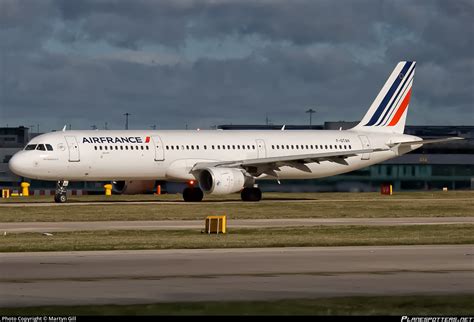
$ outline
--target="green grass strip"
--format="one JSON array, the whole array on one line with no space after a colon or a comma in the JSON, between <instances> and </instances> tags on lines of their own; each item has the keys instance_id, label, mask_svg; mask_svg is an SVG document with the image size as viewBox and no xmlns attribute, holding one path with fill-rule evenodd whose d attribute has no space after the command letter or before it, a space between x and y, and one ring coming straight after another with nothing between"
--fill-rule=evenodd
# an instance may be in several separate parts
<instances>
[{"instance_id":1,"label":"green grass strip","mask_svg":"<svg viewBox=\"0 0 474 322\"><path fill-rule=\"evenodd\" d=\"M406 226L325 226L303 227L247 229L231 229L227 234L209 235L197 230L112 231L93 231L61 232L55 233L51 236L46 236L40 233L10 233L5 236L0 236L0 252L57 251L111 250L128 249L132 250L141 249L191 249L214 248L269 247L335 246L406 245L435 244L474 244L474 224L454 224L452 225L428 225Z\"/></svg>"},{"instance_id":2,"label":"green grass strip","mask_svg":"<svg viewBox=\"0 0 474 322\"><path fill-rule=\"evenodd\" d=\"M209 215L225 215L230 219L264 219L287 218L370 218L403 217L425 217L474 216L474 192L449 192L444 193L405 193L398 195L388 196L372 193L350 193L328 194L304 193L290 194L276 193L266 194L264 200L258 203L240 202L240 196L233 195L221 197L215 196L209 196L210 202L200 203L183 203L179 195L152 196L148 195L134 196L113 196L109 198L102 196L88 196L71 198L71 204L56 206L43 205L23 207L4 206L9 203L4 201L0 209L0 222L49 222L72 221L112 221L165 220L169 219L178 220L202 220ZM141 201L145 204L117 204L112 201ZM51 198L37 197L30 199L25 198L16 200L38 200L51 202ZM105 204L83 204L87 201L110 201ZM173 205L166 201L177 201Z\"/></svg>"},{"instance_id":3,"label":"green grass strip","mask_svg":"<svg viewBox=\"0 0 474 322\"><path fill-rule=\"evenodd\" d=\"M457 315L466 316L474 314L474 295L445 295L441 296L393 296L359 297L328 298L312 299L270 301L203 302L185 303L168 303L133 305L65 306L34 307L22 308L0 308L0 315L13 316L18 315L25 316L32 315L49 316L60 315L64 316L79 315L393 315L397 316L408 315L427 315L448 316Z\"/></svg>"}]
</instances>

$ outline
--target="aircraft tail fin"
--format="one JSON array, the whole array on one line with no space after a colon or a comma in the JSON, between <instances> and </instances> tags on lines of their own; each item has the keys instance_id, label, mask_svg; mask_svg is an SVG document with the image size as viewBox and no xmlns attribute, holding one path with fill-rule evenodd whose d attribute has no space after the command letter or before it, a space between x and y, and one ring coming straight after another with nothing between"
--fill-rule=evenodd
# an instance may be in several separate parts
<instances>
[{"instance_id":1,"label":"aircraft tail fin","mask_svg":"<svg viewBox=\"0 0 474 322\"><path fill-rule=\"evenodd\" d=\"M378 94L361 122L352 129L356 130L372 132L399 133L403 133L405 127L407 111L411 96L413 81L415 70L416 62L412 61L400 61L397 65Z\"/></svg>"}]
</instances>

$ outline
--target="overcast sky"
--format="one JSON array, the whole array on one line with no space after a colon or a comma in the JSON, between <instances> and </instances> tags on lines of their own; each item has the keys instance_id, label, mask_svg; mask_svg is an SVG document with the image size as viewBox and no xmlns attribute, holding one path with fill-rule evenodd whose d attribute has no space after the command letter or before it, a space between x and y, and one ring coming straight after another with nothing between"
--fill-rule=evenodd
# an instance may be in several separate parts
<instances>
[{"instance_id":1,"label":"overcast sky","mask_svg":"<svg viewBox=\"0 0 474 322\"><path fill-rule=\"evenodd\" d=\"M411 1L359 1L355 0L303 1L229 1L70 0L0 0L0 126L39 125L42 132L58 129L69 123L75 129L104 128L106 121L110 129L124 128L124 113L130 113L130 129L150 129L151 125L161 129L206 128L220 124L265 124L266 116L273 124L309 124L309 115L304 112L309 108L316 109L312 124L340 120L352 121L361 119L395 65L401 60L417 60L417 66L407 124L418 125L474 125L474 0Z\"/></svg>"}]
</instances>

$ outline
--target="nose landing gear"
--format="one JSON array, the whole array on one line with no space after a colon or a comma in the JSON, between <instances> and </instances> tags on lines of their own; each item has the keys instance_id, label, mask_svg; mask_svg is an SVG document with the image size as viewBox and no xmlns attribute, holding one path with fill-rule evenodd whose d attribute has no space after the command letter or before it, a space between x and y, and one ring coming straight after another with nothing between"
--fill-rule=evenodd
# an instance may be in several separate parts
<instances>
[{"instance_id":1,"label":"nose landing gear","mask_svg":"<svg viewBox=\"0 0 474 322\"><path fill-rule=\"evenodd\" d=\"M58 181L56 187L55 195L54 200L57 203L65 203L67 200L67 191L68 181Z\"/></svg>"}]
</instances>

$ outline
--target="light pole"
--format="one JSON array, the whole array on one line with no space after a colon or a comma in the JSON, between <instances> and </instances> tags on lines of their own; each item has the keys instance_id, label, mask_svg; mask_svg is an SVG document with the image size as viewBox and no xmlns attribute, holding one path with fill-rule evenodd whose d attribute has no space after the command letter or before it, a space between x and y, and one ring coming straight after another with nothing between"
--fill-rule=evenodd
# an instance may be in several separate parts
<instances>
[{"instance_id":1,"label":"light pole","mask_svg":"<svg viewBox=\"0 0 474 322\"><path fill-rule=\"evenodd\" d=\"M309 113L310 117L310 122L309 124L311 128L312 125L312 114L317 112L311 108L309 109L304 113Z\"/></svg>"},{"instance_id":2,"label":"light pole","mask_svg":"<svg viewBox=\"0 0 474 322\"><path fill-rule=\"evenodd\" d=\"M128 130L128 118L130 114L131 116L131 114L127 112L127 113L124 114L126 117L125 129Z\"/></svg>"}]
</instances>

